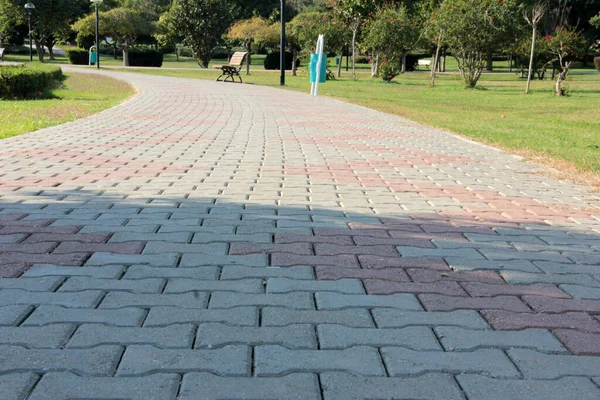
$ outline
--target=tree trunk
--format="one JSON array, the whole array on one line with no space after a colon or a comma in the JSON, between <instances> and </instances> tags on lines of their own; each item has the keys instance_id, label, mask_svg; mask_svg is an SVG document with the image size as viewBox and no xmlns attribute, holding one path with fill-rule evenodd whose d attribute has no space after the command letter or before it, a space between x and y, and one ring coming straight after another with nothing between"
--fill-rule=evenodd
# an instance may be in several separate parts
<instances>
[{"instance_id":1,"label":"tree trunk","mask_svg":"<svg viewBox=\"0 0 600 400\"><path fill-rule=\"evenodd\" d=\"M128 51L129 50L128 47L124 47L122 48L123 58L123 65L127 67L129 66Z\"/></svg>"},{"instance_id":2,"label":"tree trunk","mask_svg":"<svg viewBox=\"0 0 600 400\"><path fill-rule=\"evenodd\" d=\"M436 69L439 62L441 43L442 38L440 34L440 36L438 42L433 64L431 70L430 82L430 86L433 87L435 86L436 73Z\"/></svg>"},{"instance_id":3,"label":"tree trunk","mask_svg":"<svg viewBox=\"0 0 600 400\"><path fill-rule=\"evenodd\" d=\"M337 72L337 77L340 78L341 76L342 65L343 51L339 53L339 60Z\"/></svg>"},{"instance_id":4,"label":"tree trunk","mask_svg":"<svg viewBox=\"0 0 600 400\"><path fill-rule=\"evenodd\" d=\"M562 70L558 74L558 75L555 88L555 94L558 96L562 96L565 94L562 85L566 79L569 71L570 70L571 62L568 62L563 65L561 59L561 66Z\"/></svg>"},{"instance_id":5,"label":"tree trunk","mask_svg":"<svg viewBox=\"0 0 600 400\"><path fill-rule=\"evenodd\" d=\"M42 44L36 40L35 42L36 46L36 53L37 51L39 61L43 63L44 61L44 48Z\"/></svg>"},{"instance_id":6,"label":"tree trunk","mask_svg":"<svg viewBox=\"0 0 600 400\"><path fill-rule=\"evenodd\" d=\"M529 66L527 80L526 89L526 93L527 95L530 91L530 85L533 72L534 53L535 49L536 39L536 25L533 26L533 31L531 48Z\"/></svg>"},{"instance_id":7,"label":"tree trunk","mask_svg":"<svg viewBox=\"0 0 600 400\"><path fill-rule=\"evenodd\" d=\"M179 50L178 46L175 46L175 50L176 60L178 62L180 61L179 56Z\"/></svg>"},{"instance_id":8,"label":"tree trunk","mask_svg":"<svg viewBox=\"0 0 600 400\"><path fill-rule=\"evenodd\" d=\"M246 59L246 75L250 75L251 56L252 44L249 40L246 45L246 49L248 53Z\"/></svg>"},{"instance_id":9,"label":"tree trunk","mask_svg":"<svg viewBox=\"0 0 600 400\"><path fill-rule=\"evenodd\" d=\"M489 71L493 71L493 52L491 49L487 51L487 61L486 70Z\"/></svg>"},{"instance_id":10,"label":"tree trunk","mask_svg":"<svg viewBox=\"0 0 600 400\"><path fill-rule=\"evenodd\" d=\"M442 71L440 72L446 72L446 65L447 51L445 48L443 52L443 56Z\"/></svg>"},{"instance_id":11,"label":"tree trunk","mask_svg":"<svg viewBox=\"0 0 600 400\"><path fill-rule=\"evenodd\" d=\"M48 43L47 47L49 52L49 59L51 60L55 60L54 53L53 54L53 49L54 43Z\"/></svg>"},{"instance_id":12,"label":"tree trunk","mask_svg":"<svg viewBox=\"0 0 600 400\"><path fill-rule=\"evenodd\" d=\"M401 73L406 73L407 69L407 56L406 52L404 52L402 58L402 64Z\"/></svg>"},{"instance_id":13,"label":"tree trunk","mask_svg":"<svg viewBox=\"0 0 600 400\"><path fill-rule=\"evenodd\" d=\"M352 43L352 78L356 80L357 79L356 74L355 64L356 60L356 40L357 30L358 28L354 29L353 28Z\"/></svg>"}]
</instances>

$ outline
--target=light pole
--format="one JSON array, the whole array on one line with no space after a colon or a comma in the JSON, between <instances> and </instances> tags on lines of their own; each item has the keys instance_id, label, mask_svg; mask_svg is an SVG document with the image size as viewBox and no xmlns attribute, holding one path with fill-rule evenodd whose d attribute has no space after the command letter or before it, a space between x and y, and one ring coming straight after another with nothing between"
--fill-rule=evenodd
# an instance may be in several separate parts
<instances>
[{"instance_id":1,"label":"light pole","mask_svg":"<svg viewBox=\"0 0 600 400\"><path fill-rule=\"evenodd\" d=\"M32 33L31 24L31 16L32 12L35 8L35 5L32 3L26 3L24 7L28 12L28 16L29 34L29 49L30 61L31 63L33 59L32 52L32 36L31 31Z\"/></svg>"},{"instance_id":2,"label":"light pole","mask_svg":"<svg viewBox=\"0 0 600 400\"><path fill-rule=\"evenodd\" d=\"M99 5L104 1L102 0L89 0L92 2L91 3L95 4L95 32L96 54L96 65L98 70L100 67L100 53L99 44L100 46L99 39L99 13L98 9Z\"/></svg>"},{"instance_id":3,"label":"light pole","mask_svg":"<svg viewBox=\"0 0 600 400\"><path fill-rule=\"evenodd\" d=\"M280 86L285 86L285 56L286 38L285 15L286 0L281 0L281 10L280 14L281 18L281 23L280 46ZM294 60L291 61L294 62Z\"/></svg>"}]
</instances>

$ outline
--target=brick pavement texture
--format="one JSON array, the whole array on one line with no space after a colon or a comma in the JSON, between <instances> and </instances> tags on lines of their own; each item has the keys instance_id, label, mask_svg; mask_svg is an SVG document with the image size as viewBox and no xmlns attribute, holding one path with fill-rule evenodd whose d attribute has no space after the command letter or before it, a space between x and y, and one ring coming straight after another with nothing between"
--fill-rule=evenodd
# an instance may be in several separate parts
<instances>
[{"instance_id":1,"label":"brick pavement texture","mask_svg":"<svg viewBox=\"0 0 600 400\"><path fill-rule=\"evenodd\" d=\"M119 106L86 119L1 141L0 158L0 399L338 399L600 399L600 211L598 200L588 188L555 180L517 157L403 119L324 98L267 88L171 78L102 72L129 81L139 89L139 95Z\"/></svg>"}]
</instances>

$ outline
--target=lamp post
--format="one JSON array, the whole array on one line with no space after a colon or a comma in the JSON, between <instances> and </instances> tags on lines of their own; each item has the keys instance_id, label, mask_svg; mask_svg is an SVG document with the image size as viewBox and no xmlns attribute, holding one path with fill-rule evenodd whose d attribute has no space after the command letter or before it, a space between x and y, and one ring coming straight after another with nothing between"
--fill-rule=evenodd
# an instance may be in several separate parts
<instances>
[{"instance_id":1,"label":"lamp post","mask_svg":"<svg viewBox=\"0 0 600 400\"><path fill-rule=\"evenodd\" d=\"M31 24L31 16L32 12L35 8L35 5L32 3L26 3L24 7L28 12L28 16L29 34L29 49L30 61L31 63L33 59L32 52L32 36L31 31L32 33Z\"/></svg>"},{"instance_id":2,"label":"lamp post","mask_svg":"<svg viewBox=\"0 0 600 400\"><path fill-rule=\"evenodd\" d=\"M285 86L285 56L286 38L285 15L286 0L281 0L281 10L280 14L281 18L281 22L280 45L280 86Z\"/></svg>"},{"instance_id":3,"label":"lamp post","mask_svg":"<svg viewBox=\"0 0 600 400\"><path fill-rule=\"evenodd\" d=\"M98 9L99 5L104 1L102 0L89 0L92 2L91 3L95 4L95 32L96 54L96 65L98 70L100 67L100 57L99 44L100 46L99 39L99 13Z\"/></svg>"}]
</instances>

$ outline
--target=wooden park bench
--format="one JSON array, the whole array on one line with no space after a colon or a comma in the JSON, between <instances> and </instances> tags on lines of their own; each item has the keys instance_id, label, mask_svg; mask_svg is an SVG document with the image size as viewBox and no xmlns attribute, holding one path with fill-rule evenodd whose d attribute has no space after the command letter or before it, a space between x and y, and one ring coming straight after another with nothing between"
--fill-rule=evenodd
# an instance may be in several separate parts
<instances>
[{"instance_id":1,"label":"wooden park bench","mask_svg":"<svg viewBox=\"0 0 600 400\"><path fill-rule=\"evenodd\" d=\"M226 82L229 80L231 82L235 82L235 77L239 78L240 83L243 83L240 73L242 66L244 60L248 53L246 52L235 52L232 56L228 64L214 67L216 69L220 69L222 72L216 80ZM221 80L224 76L225 78Z\"/></svg>"},{"instance_id":2,"label":"wooden park bench","mask_svg":"<svg viewBox=\"0 0 600 400\"><path fill-rule=\"evenodd\" d=\"M4 61L4 56L5 48L0 48L0 61Z\"/></svg>"},{"instance_id":3,"label":"wooden park bench","mask_svg":"<svg viewBox=\"0 0 600 400\"><path fill-rule=\"evenodd\" d=\"M424 59L420 59L419 61L418 59L418 66L420 69L423 65L424 66L428 69L429 69L431 64L431 60Z\"/></svg>"}]
</instances>

